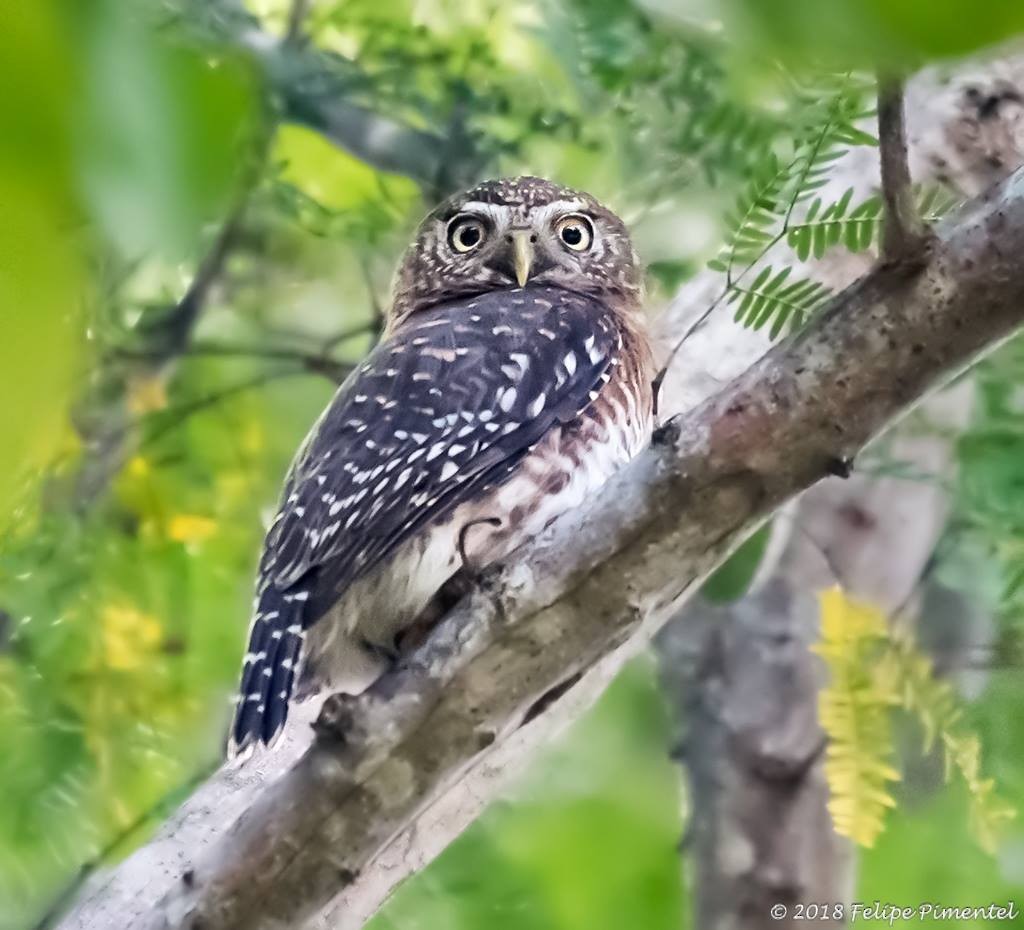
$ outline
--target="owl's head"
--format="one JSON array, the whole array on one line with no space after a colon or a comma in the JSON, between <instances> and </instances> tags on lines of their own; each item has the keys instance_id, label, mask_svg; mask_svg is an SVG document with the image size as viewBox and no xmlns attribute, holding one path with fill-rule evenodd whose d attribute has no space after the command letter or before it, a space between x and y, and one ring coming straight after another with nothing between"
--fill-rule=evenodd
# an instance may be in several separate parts
<instances>
[{"instance_id":1,"label":"owl's head","mask_svg":"<svg viewBox=\"0 0 1024 930\"><path fill-rule=\"evenodd\" d=\"M389 328L393 328L413 313L444 302L492 291L542 284L588 294L629 310L640 304L643 277L624 222L590 195L535 177L486 181L467 192L453 196L438 207L422 223L399 268L396 278Z\"/></svg>"}]
</instances>

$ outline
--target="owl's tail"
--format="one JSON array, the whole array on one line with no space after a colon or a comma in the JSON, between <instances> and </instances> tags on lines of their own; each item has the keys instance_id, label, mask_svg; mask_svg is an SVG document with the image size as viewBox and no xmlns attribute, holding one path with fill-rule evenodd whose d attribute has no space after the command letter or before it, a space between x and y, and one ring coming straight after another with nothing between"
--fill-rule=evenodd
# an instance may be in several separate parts
<instances>
[{"instance_id":1,"label":"owl's tail","mask_svg":"<svg viewBox=\"0 0 1024 930\"><path fill-rule=\"evenodd\" d=\"M244 660L240 690L227 753L230 759L250 746L261 742L268 745L281 733L288 714L288 709L305 636L309 579L304 579L298 584L283 590L268 582L258 594L254 617L250 631L248 650Z\"/></svg>"}]
</instances>

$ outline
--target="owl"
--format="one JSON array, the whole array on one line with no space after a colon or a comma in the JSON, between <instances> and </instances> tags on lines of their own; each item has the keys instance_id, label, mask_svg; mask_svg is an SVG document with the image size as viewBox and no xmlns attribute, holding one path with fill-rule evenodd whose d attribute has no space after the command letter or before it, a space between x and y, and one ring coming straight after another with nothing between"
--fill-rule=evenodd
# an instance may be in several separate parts
<instances>
[{"instance_id":1,"label":"owl","mask_svg":"<svg viewBox=\"0 0 1024 930\"><path fill-rule=\"evenodd\" d=\"M326 688L359 693L439 615L464 580L507 557L559 515L581 504L647 443L652 427L654 366L642 309L642 274L624 222L590 195L533 177L488 181L445 202L425 219L400 266L382 340L339 389L299 450L286 479L280 507L265 540L229 753L274 740L284 726L290 701Z\"/></svg>"}]
</instances>

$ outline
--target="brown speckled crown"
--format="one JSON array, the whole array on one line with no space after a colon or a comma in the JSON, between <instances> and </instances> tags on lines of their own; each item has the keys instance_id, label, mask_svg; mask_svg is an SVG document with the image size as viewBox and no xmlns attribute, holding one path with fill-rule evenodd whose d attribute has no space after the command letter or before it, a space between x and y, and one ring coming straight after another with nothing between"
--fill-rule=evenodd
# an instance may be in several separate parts
<instances>
[{"instance_id":1,"label":"brown speckled crown","mask_svg":"<svg viewBox=\"0 0 1024 930\"><path fill-rule=\"evenodd\" d=\"M563 186L549 180L533 176L521 176L513 178L485 180L472 189L449 199L449 203L478 201L507 206L525 206L529 208L546 205L559 200L586 199L596 207L601 205L589 194Z\"/></svg>"}]
</instances>

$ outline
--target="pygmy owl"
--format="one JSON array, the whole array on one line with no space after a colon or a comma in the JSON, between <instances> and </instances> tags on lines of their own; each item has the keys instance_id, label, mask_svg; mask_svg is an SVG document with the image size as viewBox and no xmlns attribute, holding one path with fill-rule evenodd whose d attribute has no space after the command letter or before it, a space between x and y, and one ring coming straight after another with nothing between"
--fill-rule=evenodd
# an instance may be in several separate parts
<instances>
[{"instance_id":1,"label":"pygmy owl","mask_svg":"<svg viewBox=\"0 0 1024 930\"><path fill-rule=\"evenodd\" d=\"M383 339L340 388L305 440L287 476L279 511L266 537L231 743L233 752L255 742L268 743L282 730L292 696L328 687L356 692L373 680L400 645L403 635L437 613L441 593L460 577L503 559L566 510L579 505L646 444L651 430L653 364L641 308L642 275L624 222L589 195L532 177L486 182L446 201L425 219L400 266Z\"/></svg>"}]
</instances>

